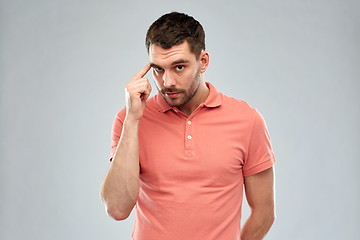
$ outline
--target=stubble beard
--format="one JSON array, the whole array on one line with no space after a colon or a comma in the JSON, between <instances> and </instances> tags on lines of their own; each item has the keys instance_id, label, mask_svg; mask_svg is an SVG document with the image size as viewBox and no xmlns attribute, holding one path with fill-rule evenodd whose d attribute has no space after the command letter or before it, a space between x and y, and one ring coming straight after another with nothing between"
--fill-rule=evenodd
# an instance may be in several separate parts
<instances>
[{"instance_id":1,"label":"stubble beard","mask_svg":"<svg viewBox=\"0 0 360 240\"><path fill-rule=\"evenodd\" d=\"M201 68L199 68L194 79L190 88L188 91L184 89L170 88L165 88L160 90L158 89L161 95L168 105L172 107L180 107L188 103L196 94L200 85L201 80L200 69ZM179 92L185 95L180 103L176 104L171 103L166 97L166 92Z\"/></svg>"}]
</instances>

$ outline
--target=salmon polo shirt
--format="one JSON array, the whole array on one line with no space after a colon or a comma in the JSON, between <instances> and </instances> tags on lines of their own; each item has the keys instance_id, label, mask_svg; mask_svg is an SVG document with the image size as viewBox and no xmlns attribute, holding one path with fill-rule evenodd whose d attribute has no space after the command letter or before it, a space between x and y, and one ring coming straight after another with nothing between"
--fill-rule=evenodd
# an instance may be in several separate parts
<instances>
[{"instance_id":1,"label":"salmon polo shirt","mask_svg":"<svg viewBox=\"0 0 360 240\"><path fill-rule=\"evenodd\" d=\"M169 106L159 93L147 100L146 107L139 130L140 190L136 205L135 225L132 236L132 240L240 240L240 230L241 208L243 193L244 177L258 173L271 167L275 162L268 132L263 118L257 110L249 106L246 102L229 97L218 92L210 83L206 83L210 90L209 95L204 103L199 105L188 117L175 107ZM123 108L114 119L112 134L112 156L116 149L121 133L126 112Z\"/></svg>"}]
</instances>

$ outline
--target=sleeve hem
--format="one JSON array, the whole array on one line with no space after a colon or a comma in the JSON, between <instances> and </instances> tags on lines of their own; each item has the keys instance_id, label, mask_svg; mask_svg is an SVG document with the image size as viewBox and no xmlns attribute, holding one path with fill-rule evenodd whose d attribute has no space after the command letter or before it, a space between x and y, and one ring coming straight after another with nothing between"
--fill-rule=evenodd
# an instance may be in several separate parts
<instances>
[{"instance_id":1,"label":"sleeve hem","mask_svg":"<svg viewBox=\"0 0 360 240\"><path fill-rule=\"evenodd\" d=\"M265 170L271 167L276 163L275 158L272 154L272 156L268 158L268 159L257 165L245 171L243 171L243 175L244 177L256 174Z\"/></svg>"}]
</instances>

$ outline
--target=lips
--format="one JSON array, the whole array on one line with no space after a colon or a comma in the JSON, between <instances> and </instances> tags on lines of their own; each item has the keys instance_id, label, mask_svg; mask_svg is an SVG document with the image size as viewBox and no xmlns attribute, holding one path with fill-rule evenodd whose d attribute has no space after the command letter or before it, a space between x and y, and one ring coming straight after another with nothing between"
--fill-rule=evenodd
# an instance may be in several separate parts
<instances>
[{"instance_id":1,"label":"lips","mask_svg":"<svg viewBox=\"0 0 360 240\"><path fill-rule=\"evenodd\" d=\"M171 98L175 98L179 96L180 94L180 92L166 92L166 95Z\"/></svg>"}]
</instances>

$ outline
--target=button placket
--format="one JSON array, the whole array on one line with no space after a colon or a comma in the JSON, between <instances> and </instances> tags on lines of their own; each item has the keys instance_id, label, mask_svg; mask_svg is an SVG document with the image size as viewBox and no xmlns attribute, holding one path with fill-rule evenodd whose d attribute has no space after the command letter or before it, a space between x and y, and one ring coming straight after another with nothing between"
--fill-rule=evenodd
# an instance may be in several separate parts
<instances>
[{"instance_id":1,"label":"button placket","mask_svg":"<svg viewBox=\"0 0 360 240\"><path fill-rule=\"evenodd\" d=\"M185 157L186 159L190 159L194 158L194 144L194 126L193 122L189 119L186 119L185 125Z\"/></svg>"}]
</instances>

